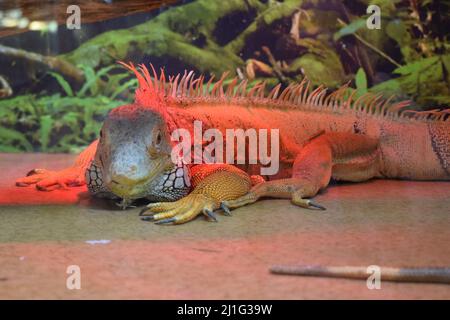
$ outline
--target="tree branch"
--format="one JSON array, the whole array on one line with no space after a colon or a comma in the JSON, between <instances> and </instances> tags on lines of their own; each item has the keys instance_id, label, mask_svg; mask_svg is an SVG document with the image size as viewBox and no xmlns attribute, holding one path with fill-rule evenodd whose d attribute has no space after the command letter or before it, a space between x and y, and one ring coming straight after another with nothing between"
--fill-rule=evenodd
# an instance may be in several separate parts
<instances>
[{"instance_id":1,"label":"tree branch","mask_svg":"<svg viewBox=\"0 0 450 320\"><path fill-rule=\"evenodd\" d=\"M66 61L56 57L48 56L44 56L36 53L30 52L20 49L5 46L0 44L0 54L7 56L26 60L41 64L52 70L56 71L61 74L74 80L79 83L84 82L84 72L72 64Z\"/></svg>"}]
</instances>

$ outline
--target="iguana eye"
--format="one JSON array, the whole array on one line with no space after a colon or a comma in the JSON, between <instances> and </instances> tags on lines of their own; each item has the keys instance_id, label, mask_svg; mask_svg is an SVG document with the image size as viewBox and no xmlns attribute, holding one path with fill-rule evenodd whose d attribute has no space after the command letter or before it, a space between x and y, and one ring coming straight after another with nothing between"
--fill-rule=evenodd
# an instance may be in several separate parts
<instances>
[{"instance_id":1,"label":"iguana eye","mask_svg":"<svg viewBox=\"0 0 450 320\"><path fill-rule=\"evenodd\" d=\"M160 147L162 140L162 135L160 130L158 128L157 132L155 128L155 131L153 131L151 144L149 145L147 149L149 154L152 159L157 157L160 151Z\"/></svg>"},{"instance_id":2,"label":"iguana eye","mask_svg":"<svg viewBox=\"0 0 450 320\"><path fill-rule=\"evenodd\" d=\"M156 146L159 146L160 145L162 140L161 131L158 131L156 137L155 142Z\"/></svg>"}]
</instances>

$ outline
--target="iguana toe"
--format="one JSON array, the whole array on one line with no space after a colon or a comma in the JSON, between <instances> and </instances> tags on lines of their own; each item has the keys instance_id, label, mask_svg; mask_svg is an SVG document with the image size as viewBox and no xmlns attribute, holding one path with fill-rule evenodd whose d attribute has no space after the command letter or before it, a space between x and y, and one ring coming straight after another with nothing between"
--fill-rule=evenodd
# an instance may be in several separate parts
<instances>
[{"instance_id":1,"label":"iguana toe","mask_svg":"<svg viewBox=\"0 0 450 320\"><path fill-rule=\"evenodd\" d=\"M212 220L215 222L218 222L218 220L216 216L213 211L206 208L204 208L203 211L203 213L207 216Z\"/></svg>"},{"instance_id":2,"label":"iguana toe","mask_svg":"<svg viewBox=\"0 0 450 320\"><path fill-rule=\"evenodd\" d=\"M223 201L221 204L221 208L225 207L228 208L228 212L231 209L235 209L255 202L258 200L258 196L253 192L252 193L251 191L246 194L236 199L232 200ZM225 209L224 212L226 212Z\"/></svg>"},{"instance_id":3,"label":"iguana toe","mask_svg":"<svg viewBox=\"0 0 450 320\"><path fill-rule=\"evenodd\" d=\"M219 208L215 201L201 194L191 194L175 202L162 202L152 203L146 206L139 214L142 217L141 220L146 221L152 221L158 224L181 224L192 220L202 213L212 221L217 221L217 218L213 211Z\"/></svg>"},{"instance_id":4,"label":"iguana toe","mask_svg":"<svg viewBox=\"0 0 450 320\"><path fill-rule=\"evenodd\" d=\"M228 207L223 201L220 205L220 207L223 211L226 216L231 216L232 214L230 208L228 208Z\"/></svg>"}]
</instances>

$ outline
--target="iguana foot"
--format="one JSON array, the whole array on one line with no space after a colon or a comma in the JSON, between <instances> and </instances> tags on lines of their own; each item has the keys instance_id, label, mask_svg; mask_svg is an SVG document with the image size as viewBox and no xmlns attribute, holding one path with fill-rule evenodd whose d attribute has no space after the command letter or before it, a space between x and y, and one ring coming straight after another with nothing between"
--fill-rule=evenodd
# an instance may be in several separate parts
<instances>
[{"instance_id":1,"label":"iguana foot","mask_svg":"<svg viewBox=\"0 0 450 320\"><path fill-rule=\"evenodd\" d=\"M222 201L220 205L223 210L235 209L256 202L262 197L283 198L290 198L293 204L304 208L326 210L326 208L316 203L310 199L305 199L305 197L311 197L317 193L316 187L312 186L309 183L297 178L291 178L289 179L285 179L259 183L253 187L248 193L236 199L224 201Z\"/></svg>"},{"instance_id":2,"label":"iguana foot","mask_svg":"<svg viewBox=\"0 0 450 320\"><path fill-rule=\"evenodd\" d=\"M174 202L164 202L152 203L146 206L141 212L142 220L147 221L154 221L158 224L179 224L187 222L202 214L212 221L217 221L217 217L214 213L215 210L222 208L225 215L230 215L230 211L226 208L220 205L222 201L239 198L248 192L252 184L249 176L241 170L233 166L224 164L216 165L202 165L196 166L192 173L192 178L194 190L189 195Z\"/></svg>"},{"instance_id":3,"label":"iguana foot","mask_svg":"<svg viewBox=\"0 0 450 320\"><path fill-rule=\"evenodd\" d=\"M43 191L51 191L57 189L67 189L70 187L81 186L85 184L84 169L76 167L72 167L59 171L52 171L44 169L33 169L24 177L16 180L16 186L22 187L31 185L35 184L37 189Z\"/></svg>"},{"instance_id":4,"label":"iguana foot","mask_svg":"<svg viewBox=\"0 0 450 320\"><path fill-rule=\"evenodd\" d=\"M160 202L148 204L140 213L141 219L144 221L155 221L156 224L181 224L192 220L202 213L211 221L217 222L217 218L213 211L219 208L219 203L216 201L202 194L191 194L175 202Z\"/></svg>"},{"instance_id":5,"label":"iguana foot","mask_svg":"<svg viewBox=\"0 0 450 320\"><path fill-rule=\"evenodd\" d=\"M37 189L43 191L51 191L57 189L68 189L68 187L72 187L85 185L86 183L85 177L86 169L91 163L97 148L98 140L96 140L88 146L85 150L78 155L73 166L59 171L54 171L43 169L33 169L24 177L16 180L16 186L23 187L35 184Z\"/></svg>"}]
</instances>

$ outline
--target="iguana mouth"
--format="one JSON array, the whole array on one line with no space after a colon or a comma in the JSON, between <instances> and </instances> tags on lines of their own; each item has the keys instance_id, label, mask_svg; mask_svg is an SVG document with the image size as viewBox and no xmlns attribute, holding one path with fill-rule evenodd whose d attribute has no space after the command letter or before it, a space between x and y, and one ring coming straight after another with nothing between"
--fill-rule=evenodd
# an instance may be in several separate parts
<instances>
[{"instance_id":1,"label":"iguana mouth","mask_svg":"<svg viewBox=\"0 0 450 320\"><path fill-rule=\"evenodd\" d=\"M123 177L119 180L113 178L107 186L110 191L119 197L128 201L146 197L151 190L151 186L154 181L160 176L164 173L164 169L166 165L162 158L154 162L155 166L151 170L148 175L138 180L134 180Z\"/></svg>"}]
</instances>

